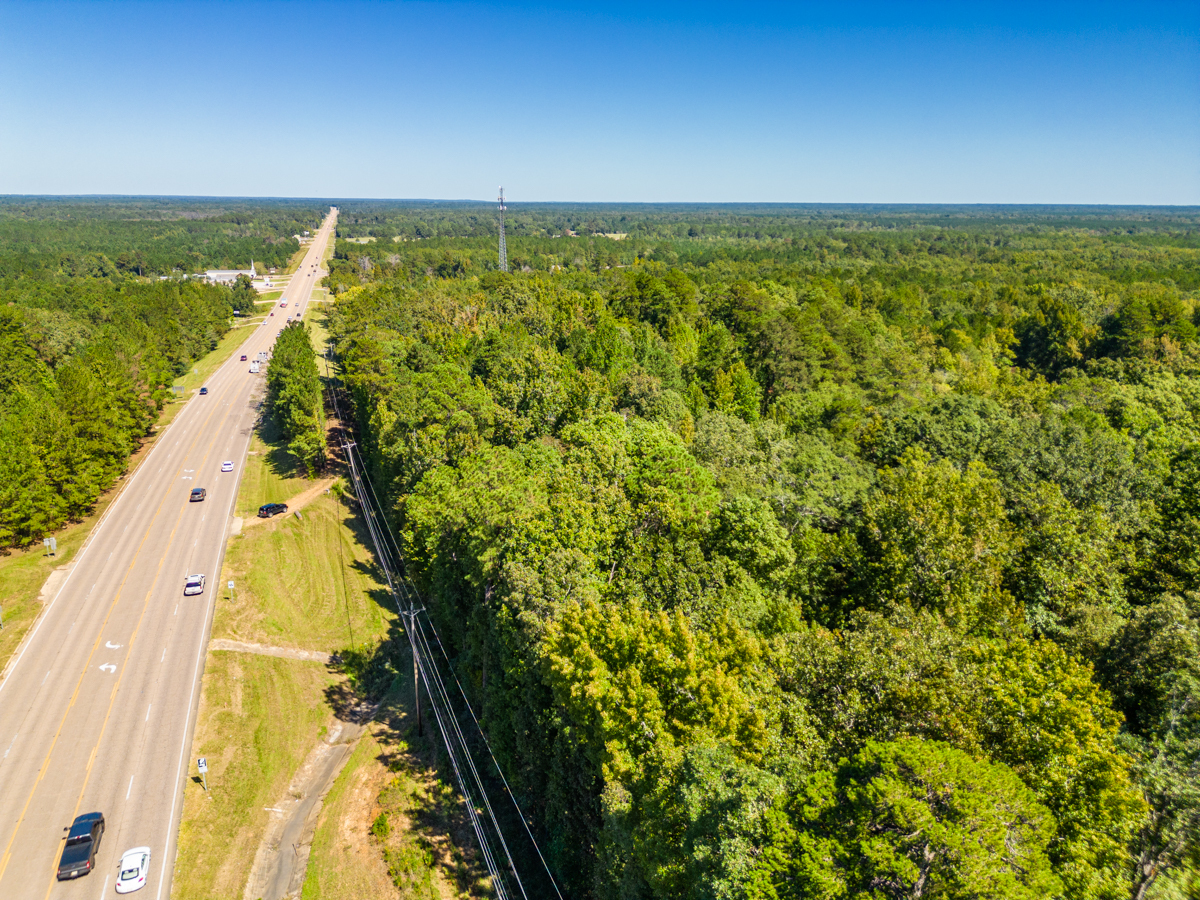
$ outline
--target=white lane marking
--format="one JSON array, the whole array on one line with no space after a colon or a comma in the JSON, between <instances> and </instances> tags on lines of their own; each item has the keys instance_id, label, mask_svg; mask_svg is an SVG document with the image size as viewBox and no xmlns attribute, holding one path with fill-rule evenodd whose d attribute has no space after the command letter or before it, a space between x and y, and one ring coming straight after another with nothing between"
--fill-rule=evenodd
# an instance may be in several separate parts
<instances>
[{"instance_id":1,"label":"white lane marking","mask_svg":"<svg viewBox=\"0 0 1200 900\"><path fill-rule=\"evenodd\" d=\"M6 750L3 757L0 757L0 759L6 758L10 751L13 744L15 744L16 737L19 736L19 731L14 737L9 746Z\"/></svg>"},{"instance_id":2,"label":"white lane marking","mask_svg":"<svg viewBox=\"0 0 1200 900\"><path fill-rule=\"evenodd\" d=\"M160 663L165 660L165 655L167 651L167 647L164 647L163 653L161 658L160 659Z\"/></svg>"},{"instance_id":3,"label":"white lane marking","mask_svg":"<svg viewBox=\"0 0 1200 900\"><path fill-rule=\"evenodd\" d=\"M106 641L106 647L109 649L118 649L122 647L122 644L115 644L110 641Z\"/></svg>"},{"instance_id":4,"label":"white lane marking","mask_svg":"<svg viewBox=\"0 0 1200 900\"><path fill-rule=\"evenodd\" d=\"M85 596L85 600L89 597L91 593L94 589L96 585L96 583L94 583ZM110 555L111 557L111 552Z\"/></svg>"},{"instance_id":5,"label":"white lane marking","mask_svg":"<svg viewBox=\"0 0 1200 900\"><path fill-rule=\"evenodd\" d=\"M99 670L108 672L110 674L115 673L116 669L117 668L115 664L103 664L99 666Z\"/></svg>"},{"instance_id":6,"label":"white lane marking","mask_svg":"<svg viewBox=\"0 0 1200 900\"><path fill-rule=\"evenodd\" d=\"M41 683L42 684L44 684L47 679L49 675L51 670L48 670Z\"/></svg>"},{"instance_id":7,"label":"white lane marking","mask_svg":"<svg viewBox=\"0 0 1200 900\"><path fill-rule=\"evenodd\" d=\"M151 703L148 707L145 719L144 721L148 721L149 716L151 708L152 708L152 704ZM164 651L164 656L165 654L165 649Z\"/></svg>"},{"instance_id":8,"label":"white lane marking","mask_svg":"<svg viewBox=\"0 0 1200 900\"><path fill-rule=\"evenodd\" d=\"M109 879L112 875L106 875L104 885L100 896L101 900L103 900L107 895L107 887ZM128 794L127 797L128 800Z\"/></svg>"},{"instance_id":9,"label":"white lane marking","mask_svg":"<svg viewBox=\"0 0 1200 900\"><path fill-rule=\"evenodd\" d=\"M173 615L177 614L178 608L178 603L177 605L174 612L173 611Z\"/></svg>"},{"instance_id":10,"label":"white lane marking","mask_svg":"<svg viewBox=\"0 0 1200 900\"><path fill-rule=\"evenodd\" d=\"M134 780L134 776L132 776L127 791L126 799L128 800L131 792L132 786ZM104 896L102 893L102 897Z\"/></svg>"}]
</instances>

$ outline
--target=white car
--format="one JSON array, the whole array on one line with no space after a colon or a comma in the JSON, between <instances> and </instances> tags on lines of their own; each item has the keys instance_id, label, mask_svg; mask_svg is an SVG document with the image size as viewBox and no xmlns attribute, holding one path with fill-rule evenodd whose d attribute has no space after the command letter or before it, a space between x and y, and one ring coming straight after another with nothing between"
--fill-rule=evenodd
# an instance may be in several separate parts
<instances>
[{"instance_id":1,"label":"white car","mask_svg":"<svg viewBox=\"0 0 1200 900\"><path fill-rule=\"evenodd\" d=\"M185 584L184 595L187 596L200 594L204 591L205 578L206 577L202 574L188 576Z\"/></svg>"},{"instance_id":2,"label":"white car","mask_svg":"<svg viewBox=\"0 0 1200 900\"><path fill-rule=\"evenodd\" d=\"M232 472L234 468L234 465L232 461L224 461L221 466L221 472Z\"/></svg>"},{"instance_id":3,"label":"white car","mask_svg":"<svg viewBox=\"0 0 1200 900\"><path fill-rule=\"evenodd\" d=\"M121 894L133 892L145 886L151 855L150 847L139 847L127 851L122 855L119 867L119 872L115 887L117 893Z\"/></svg>"}]
</instances>

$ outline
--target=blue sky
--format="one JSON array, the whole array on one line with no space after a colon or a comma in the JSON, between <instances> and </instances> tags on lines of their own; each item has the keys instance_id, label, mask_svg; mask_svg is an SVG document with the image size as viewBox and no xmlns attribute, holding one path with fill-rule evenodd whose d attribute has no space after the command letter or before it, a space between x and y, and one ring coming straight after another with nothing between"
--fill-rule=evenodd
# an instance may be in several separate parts
<instances>
[{"instance_id":1,"label":"blue sky","mask_svg":"<svg viewBox=\"0 0 1200 900\"><path fill-rule=\"evenodd\" d=\"M501 182L514 200L637 201L951 202L1200 204L1200 4L1192 3L726 3L25 3L0 0L0 193L109 193L335 197L492 198Z\"/></svg>"}]
</instances>

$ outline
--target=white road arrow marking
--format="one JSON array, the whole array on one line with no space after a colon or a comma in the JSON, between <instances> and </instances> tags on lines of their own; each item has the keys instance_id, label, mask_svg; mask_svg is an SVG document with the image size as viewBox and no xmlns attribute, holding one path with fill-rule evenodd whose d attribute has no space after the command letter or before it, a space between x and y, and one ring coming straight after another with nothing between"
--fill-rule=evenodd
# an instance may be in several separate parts
<instances>
[{"instance_id":1,"label":"white road arrow marking","mask_svg":"<svg viewBox=\"0 0 1200 900\"><path fill-rule=\"evenodd\" d=\"M117 667L113 664L104 664L99 666L101 671L105 671L109 673L115 673Z\"/></svg>"},{"instance_id":2,"label":"white road arrow marking","mask_svg":"<svg viewBox=\"0 0 1200 900\"><path fill-rule=\"evenodd\" d=\"M106 647L109 649L118 649L124 645L118 644L114 644L111 642L106 642Z\"/></svg>"}]
</instances>

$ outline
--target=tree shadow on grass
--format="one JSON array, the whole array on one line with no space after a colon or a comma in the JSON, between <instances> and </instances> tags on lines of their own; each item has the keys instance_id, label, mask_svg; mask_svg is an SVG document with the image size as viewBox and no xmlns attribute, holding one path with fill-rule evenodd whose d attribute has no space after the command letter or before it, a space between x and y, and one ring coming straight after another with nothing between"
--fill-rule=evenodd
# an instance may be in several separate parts
<instances>
[{"instance_id":1,"label":"tree shadow on grass","mask_svg":"<svg viewBox=\"0 0 1200 900\"><path fill-rule=\"evenodd\" d=\"M287 441L277 424L264 407L262 417L257 429L259 438L265 448L263 455L270 472L280 478L292 478L305 477L307 473L300 460L288 450Z\"/></svg>"}]
</instances>

